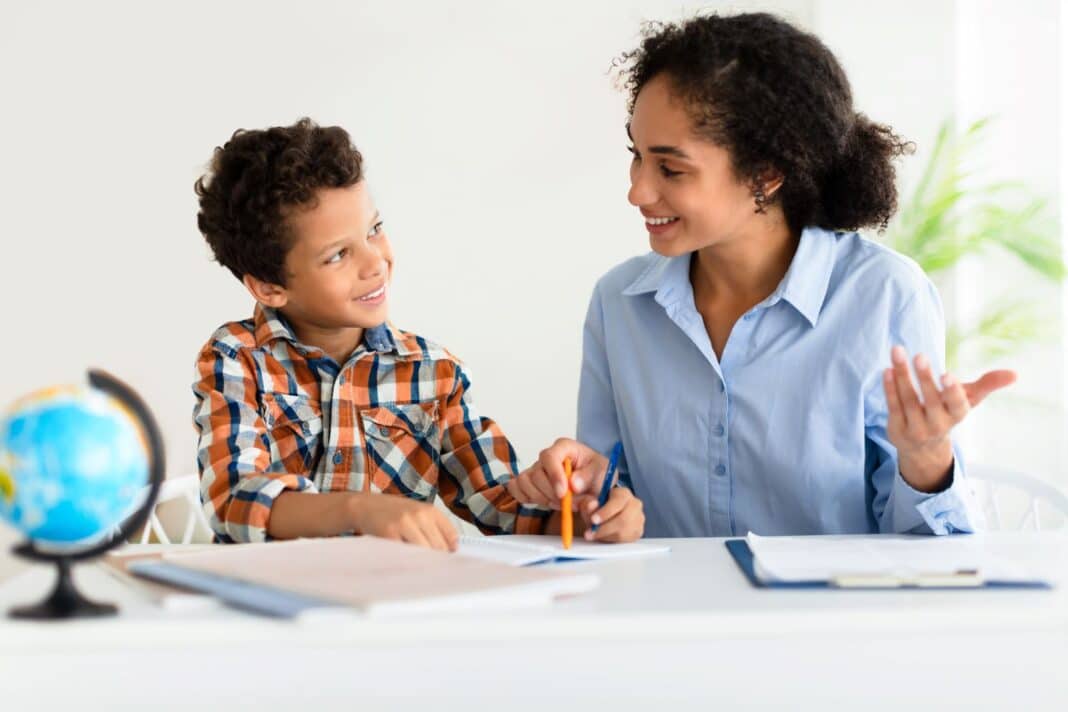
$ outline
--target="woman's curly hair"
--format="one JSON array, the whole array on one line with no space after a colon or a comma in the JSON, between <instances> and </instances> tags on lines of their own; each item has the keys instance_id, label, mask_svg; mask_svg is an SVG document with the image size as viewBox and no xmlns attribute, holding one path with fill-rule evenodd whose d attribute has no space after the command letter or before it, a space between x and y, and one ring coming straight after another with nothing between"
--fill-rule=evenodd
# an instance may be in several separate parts
<instances>
[{"instance_id":1,"label":"woman's curly hair","mask_svg":"<svg viewBox=\"0 0 1068 712\"><path fill-rule=\"evenodd\" d=\"M897 136L890 127L879 124L854 111L850 85L837 59L819 39L768 13L750 13L731 16L704 15L679 23L646 25L640 47L617 60L624 86L629 93L629 109L632 114L639 91L653 78L664 74L686 106L699 134L728 150L736 176L755 189L769 168L783 175L783 184L767 203L780 202L790 228L796 232L809 225L846 231L872 226L884 229L897 207L894 159L913 150L913 145Z\"/></svg>"},{"instance_id":2,"label":"woman's curly hair","mask_svg":"<svg viewBox=\"0 0 1068 712\"><path fill-rule=\"evenodd\" d=\"M295 238L285 219L294 207L314 206L318 189L348 187L362 179L362 156L352 143L349 134L341 127L321 127L306 117L290 126L255 130L237 130L223 147L215 149L209 172L195 182L195 191L199 199L198 226L220 264L226 267L240 280L247 274L272 284L285 285L285 258Z\"/></svg>"}]
</instances>

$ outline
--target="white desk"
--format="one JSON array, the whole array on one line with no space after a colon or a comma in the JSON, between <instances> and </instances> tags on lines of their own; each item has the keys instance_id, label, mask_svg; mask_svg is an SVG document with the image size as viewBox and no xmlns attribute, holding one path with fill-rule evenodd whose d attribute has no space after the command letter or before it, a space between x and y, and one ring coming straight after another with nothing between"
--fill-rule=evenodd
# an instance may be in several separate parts
<instances>
[{"instance_id":1,"label":"white desk","mask_svg":"<svg viewBox=\"0 0 1068 712\"><path fill-rule=\"evenodd\" d=\"M138 705L141 709L237 707L375 710L419 705L423 709L537 709L546 706L605 710L610 701L625 710L648 707L715 709L755 708L1068 710L1068 536L1003 535L995 541L1042 561L1063 581L1054 591L769 591L750 588L719 539L671 540L672 554L650 558L562 565L597 570L603 581L598 591L544 608L484 616L458 615L400 620L368 620L341 615L298 624L260 618L212 605L166 612L94 565L81 566L75 573L85 594L124 605L120 618L47 624L0 621L0 706L22 699L41 709L67 702L94 708ZM0 585L0 610L44 596L52 576L47 569L34 568ZM425 708L427 698L443 703L439 708Z\"/></svg>"}]
</instances>

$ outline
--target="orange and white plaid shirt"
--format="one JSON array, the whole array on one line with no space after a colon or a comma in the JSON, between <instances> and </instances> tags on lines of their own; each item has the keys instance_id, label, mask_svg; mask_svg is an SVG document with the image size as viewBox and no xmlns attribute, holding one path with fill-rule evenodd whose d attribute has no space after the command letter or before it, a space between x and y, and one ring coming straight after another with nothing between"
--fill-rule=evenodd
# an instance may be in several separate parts
<instances>
[{"instance_id":1,"label":"orange and white plaid shirt","mask_svg":"<svg viewBox=\"0 0 1068 712\"><path fill-rule=\"evenodd\" d=\"M504 490L504 483L519 472L514 449L495 422L478 414L469 394L470 382L462 364L443 348L413 334L384 325L365 331L363 344L341 366L322 351L299 343L283 317L274 310L258 305L252 319L222 325L201 350L196 365L194 424L199 434L198 455L202 501L217 538L224 543L265 541L272 502L284 491L355 491L388 493L431 502L439 495L452 512L488 533L541 533L550 512L520 505Z\"/></svg>"}]
</instances>

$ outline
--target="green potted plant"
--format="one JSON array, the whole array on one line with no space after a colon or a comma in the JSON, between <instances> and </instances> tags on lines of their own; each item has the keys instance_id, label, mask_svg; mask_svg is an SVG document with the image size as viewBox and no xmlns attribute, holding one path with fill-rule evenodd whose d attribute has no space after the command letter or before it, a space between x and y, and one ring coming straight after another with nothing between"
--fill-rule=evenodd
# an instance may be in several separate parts
<instances>
[{"instance_id":1,"label":"green potted plant","mask_svg":"<svg viewBox=\"0 0 1068 712\"><path fill-rule=\"evenodd\" d=\"M974 122L959 134L954 131L952 121L943 122L922 175L882 239L888 246L915 259L936 284L965 256L994 252L1011 255L1042 279L1060 283L1066 274L1055 223L1049 213L1047 199L1037 196L1021 182L983 182L974 169L974 155L990 124L989 118ZM1041 338L1043 318L1034 300L999 298L986 305L978 320L969 324L947 323L946 365L955 371L963 348L985 362L1018 348L1021 343Z\"/></svg>"}]
</instances>

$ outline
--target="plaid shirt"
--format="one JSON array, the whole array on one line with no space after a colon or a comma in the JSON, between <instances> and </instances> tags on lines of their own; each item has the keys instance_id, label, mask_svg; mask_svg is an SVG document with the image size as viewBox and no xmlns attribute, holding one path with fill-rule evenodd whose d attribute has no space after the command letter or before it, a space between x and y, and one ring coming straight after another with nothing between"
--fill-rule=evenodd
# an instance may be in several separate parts
<instances>
[{"instance_id":1,"label":"plaid shirt","mask_svg":"<svg viewBox=\"0 0 1068 712\"><path fill-rule=\"evenodd\" d=\"M514 450L495 422L478 414L469 394L470 382L460 362L441 347L415 335L384 325L365 331L364 341L341 367L321 350L301 345L279 313L258 305L252 319L228 323L218 329L199 354L196 369L194 423L199 435L198 456L202 502L218 540L225 542L264 541L273 500L285 491L348 491L389 493L431 502L440 495L452 512L488 533L537 533L543 530L548 511L518 505L503 487L518 471Z\"/></svg>"}]
</instances>

